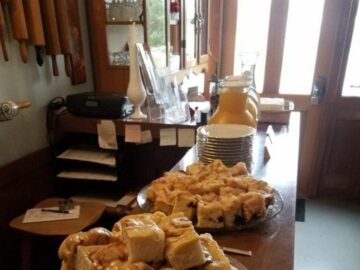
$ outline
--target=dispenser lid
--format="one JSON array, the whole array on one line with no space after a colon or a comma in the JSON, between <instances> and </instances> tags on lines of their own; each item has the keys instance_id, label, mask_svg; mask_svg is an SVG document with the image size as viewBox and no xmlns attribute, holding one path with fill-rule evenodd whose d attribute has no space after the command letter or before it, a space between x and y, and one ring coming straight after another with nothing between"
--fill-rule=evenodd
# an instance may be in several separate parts
<instances>
[{"instance_id":1,"label":"dispenser lid","mask_svg":"<svg viewBox=\"0 0 360 270\"><path fill-rule=\"evenodd\" d=\"M245 72L240 75L233 76L235 75L225 77L225 80L222 82L221 87L226 88L238 87L242 88L249 87L251 83L252 77L252 76L250 72L245 71Z\"/></svg>"}]
</instances>

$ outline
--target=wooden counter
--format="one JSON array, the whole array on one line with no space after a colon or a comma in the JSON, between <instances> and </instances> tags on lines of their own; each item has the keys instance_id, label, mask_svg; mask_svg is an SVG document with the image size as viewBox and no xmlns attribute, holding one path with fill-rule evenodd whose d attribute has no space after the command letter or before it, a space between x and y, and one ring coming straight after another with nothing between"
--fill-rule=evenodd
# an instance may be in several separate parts
<instances>
[{"instance_id":1,"label":"wooden counter","mask_svg":"<svg viewBox=\"0 0 360 270\"><path fill-rule=\"evenodd\" d=\"M255 163L252 171L252 175L268 182L270 186L278 190L282 196L284 203L284 207L281 213L273 219L259 226L252 228L239 231L212 234L221 246L243 249L252 251L252 256L230 255L242 263L250 270L293 270L294 262L295 215L296 192L298 168L299 141L300 135L300 113L291 113L289 125L272 125L274 133L271 137L272 141L271 148L271 157L266 163L264 160L264 147L268 125L263 124L259 125L254 147L255 157ZM77 131L95 133L97 120L95 119L86 119L71 116L66 114L59 118L59 126L64 131ZM187 165L189 165L197 160L194 146L186 154L171 170L185 169ZM164 123L154 123L142 122L142 129L152 129L154 138L158 137L159 128L169 126ZM118 135L123 135L123 126L129 122L121 120L116 122ZM192 123L187 126L190 128L197 128ZM140 209L134 209L133 214Z\"/></svg>"},{"instance_id":2,"label":"wooden counter","mask_svg":"<svg viewBox=\"0 0 360 270\"><path fill-rule=\"evenodd\" d=\"M158 139L160 138L160 129L167 128L184 128L197 129L197 123L193 120L189 120L184 122L178 123L174 123L164 118L160 119L156 118L140 119L133 120L128 117L123 119L112 119L114 123L116 128L116 132L118 136L125 136L125 125L140 125L142 130L150 130L153 138ZM101 118L87 118L83 117L75 116L68 112L64 111L56 117L56 123L57 131L72 132L95 134L97 134L97 124L100 123Z\"/></svg>"},{"instance_id":3,"label":"wooden counter","mask_svg":"<svg viewBox=\"0 0 360 270\"><path fill-rule=\"evenodd\" d=\"M217 233L213 235L220 245L228 247L243 249L252 251L252 256L230 255L242 263L250 270L293 270L294 262L295 218L296 190L297 183L300 123L300 113L292 113L289 125L273 125L274 133L270 160L264 162L264 147L267 125L259 126L255 146L255 164L252 174L256 177L266 181L273 187L279 191L283 198L284 202L284 207L281 213L273 219L257 227L233 232ZM196 156L195 149L192 147L173 169L174 170L183 169L188 165L196 161Z\"/></svg>"}]
</instances>

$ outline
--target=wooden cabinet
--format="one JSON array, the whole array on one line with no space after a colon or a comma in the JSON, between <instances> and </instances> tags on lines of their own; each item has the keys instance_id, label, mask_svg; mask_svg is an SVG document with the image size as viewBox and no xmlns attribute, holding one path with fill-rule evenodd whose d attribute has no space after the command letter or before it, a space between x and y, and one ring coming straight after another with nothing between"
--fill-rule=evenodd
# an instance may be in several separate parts
<instances>
[{"instance_id":1,"label":"wooden cabinet","mask_svg":"<svg viewBox=\"0 0 360 270\"><path fill-rule=\"evenodd\" d=\"M117 92L126 93L129 77L129 56L127 47L128 33L129 25L135 22L137 29L139 42L147 42L146 19L146 5L146 0L129 1L127 0L122 1L116 0L89 0L87 3L87 10L93 69L93 74L95 82L95 90L103 92Z\"/></svg>"},{"instance_id":2,"label":"wooden cabinet","mask_svg":"<svg viewBox=\"0 0 360 270\"><path fill-rule=\"evenodd\" d=\"M219 43L221 2L213 0L191 0L187 1L179 0L179 13L170 12L171 1L167 0L139 0L135 1L125 0L89 0L87 5L89 33L90 38L95 90L102 92L117 92L126 93L129 77L129 58L127 46L128 28L131 23L135 21L138 31L138 42L144 42L150 49L152 57L158 67L168 66L173 74L185 69L185 75L195 68L199 71L205 70L207 82L215 71L215 62L219 57ZM132 12L124 12L125 3L131 3L135 6Z\"/></svg>"},{"instance_id":3,"label":"wooden cabinet","mask_svg":"<svg viewBox=\"0 0 360 270\"><path fill-rule=\"evenodd\" d=\"M137 122L126 119L113 119L116 131L118 150L106 150L98 147L98 125L101 119L78 117L64 111L62 114L51 116L52 128L51 134L52 142L52 152L54 156L54 162L56 169L56 189L61 197L69 197L79 194L87 194L105 197L121 197L120 195L130 190L138 190L170 169L185 153L190 148L174 146L160 146L160 130L166 128L194 129L194 133L197 127L195 122L191 122L179 124L170 124L145 121ZM152 135L153 141L149 143L139 144L125 142L125 130L127 125L140 125L142 131L149 131ZM103 178L98 178L99 174Z\"/></svg>"}]
</instances>

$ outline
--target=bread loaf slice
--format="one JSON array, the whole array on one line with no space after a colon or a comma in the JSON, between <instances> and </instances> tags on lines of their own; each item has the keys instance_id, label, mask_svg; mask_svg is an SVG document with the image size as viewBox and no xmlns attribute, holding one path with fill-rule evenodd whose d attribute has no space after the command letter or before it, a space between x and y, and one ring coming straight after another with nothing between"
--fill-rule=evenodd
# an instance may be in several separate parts
<instances>
[{"instance_id":1,"label":"bread loaf slice","mask_svg":"<svg viewBox=\"0 0 360 270\"><path fill-rule=\"evenodd\" d=\"M121 222L123 235L124 239L127 244L129 253L129 262L157 262L163 260L165 244L165 234L151 218L150 216L146 215L134 215L129 218L123 219Z\"/></svg>"}]
</instances>

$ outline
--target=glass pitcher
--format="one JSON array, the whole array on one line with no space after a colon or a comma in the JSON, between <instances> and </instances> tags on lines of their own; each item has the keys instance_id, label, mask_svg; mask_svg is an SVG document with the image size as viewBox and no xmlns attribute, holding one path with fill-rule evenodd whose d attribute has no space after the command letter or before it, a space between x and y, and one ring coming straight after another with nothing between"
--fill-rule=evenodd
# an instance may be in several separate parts
<instances>
[{"instance_id":1,"label":"glass pitcher","mask_svg":"<svg viewBox=\"0 0 360 270\"><path fill-rule=\"evenodd\" d=\"M250 126L255 128L257 127L256 112L252 110L252 105L250 106L248 93L247 86L249 85L242 85L244 86L228 87L223 87L220 91L219 99L219 103L217 108L215 112L210 118L208 122L210 124L217 124L215 123L224 124L226 123L231 124L241 124Z\"/></svg>"}]
</instances>

